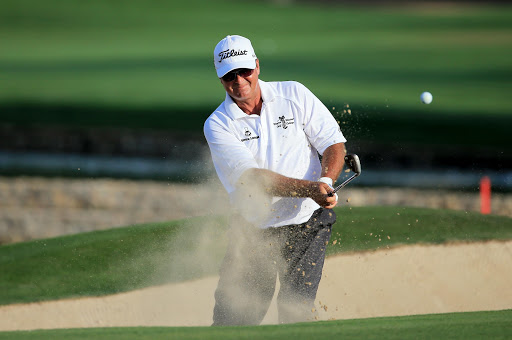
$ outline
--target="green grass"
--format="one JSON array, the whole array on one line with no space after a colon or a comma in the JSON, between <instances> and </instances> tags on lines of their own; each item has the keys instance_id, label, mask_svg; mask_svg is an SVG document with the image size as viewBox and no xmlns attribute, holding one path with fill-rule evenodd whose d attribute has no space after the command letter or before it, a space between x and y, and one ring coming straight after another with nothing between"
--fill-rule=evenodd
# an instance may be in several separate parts
<instances>
[{"instance_id":1,"label":"green grass","mask_svg":"<svg viewBox=\"0 0 512 340\"><path fill-rule=\"evenodd\" d=\"M175 282L216 274L226 246L226 218L205 217L162 223L146 224L0 246L0 304L49 300L68 297L105 295L168 282ZM440 243L456 241L479 241L512 239L512 218L444 210L395 207L366 207L350 208L336 208L338 216L328 250L328 255L344 252L371 250L405 244L426 243Z\"/></svg>"},{"instance_id":2,"label":"green grass","mask_svg":"<svg viewBox=\"0 0 512 340\"><path fill-rule=\"evenodd\" d=\"M512 118L508 97L512 90L512 6L474 6L463 4L428 8L424 6L390 7L350 7L339 5L297 4L282 6L271 1L193 0L184 2L155 0L142 2L134 0L124 1L122 5L114 1L66 1L5 0L0 5L0 36L2 40L0 96L0 123L147 127L201 133L202 122L224 98L224 91L216 78L212 64L212 52L216 43L227 34L241 34L250 37L260 58L263 80L298 80L310 88L343 120L349 120L353 138L379 140L401 136L401 142L463 143L506 147L504 127L510 126ZM433 92L434 102L428 106L419 103L419 94L426 90ZM354 118L342 113L344 104L350 104ZM442 140L432 140L432 128L436 131L435 137Z\"/></svg>"},{"instance_id":3,"label":"green grass","mask_svg":"<svg viewBox=\"0 0 512 340\"><path fill-rule=\"evenodd\" d=\"M7 245L0 246L0 304L45 300L76 296L101 295L131 290L167 282L176 282L217 273L217 264L225 249L224 234L224 218L193 218L186 220L133 226ZM213 260L208 260L207 253Z\"/></svg>"},{"instance_id":4,"label":"green grass","mask_svg":"<svg viewBox=\"0 0 512 340\"><path fill-rule=\"evenodd\" d=\"M0 332L0 339L30 340L43 339L128 339L258 339L323 339L426 339L509 339L512 335L512 310L504 311L439 314L431 315L348 320L283 325L228 327L162 327L102 328Z\"/></svg>"},{"instance_id":5,"label":"green grass","mask_svg":"<svg viewBox=\"0 0 512 340\"><path fill-rule=\"evenodd\" d=\"M328 249L328 254L334 254L340 252L361 251L384 248L400 245L424 243L429 244L439 244L453 242L464 242L512 239L512 219L508 217L489 215L482 215L478 213L447 210L404 207L378 207L337 208L337 221L331 239L331 244ZM332 246L333 240L337 240L336 244Z\"/></svg>"}]
</instances>

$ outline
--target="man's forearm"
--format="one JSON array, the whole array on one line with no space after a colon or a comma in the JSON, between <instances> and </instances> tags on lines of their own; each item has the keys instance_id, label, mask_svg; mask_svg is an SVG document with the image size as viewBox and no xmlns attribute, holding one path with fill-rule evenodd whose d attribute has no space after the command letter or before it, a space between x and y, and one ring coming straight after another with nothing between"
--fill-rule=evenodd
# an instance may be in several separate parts
<instances>
[{"instance_id":1,"label":"man's forearm","mask_svg":"<svg viewBox=\"0 0 512 340\"><path fill-rule=\"evenodd\" d=\"M255 186L259 189L263 189L268 194L273 196L288 197L310 197L312 188L315 182L287 177L267 169L259 169L255 168L246 171L241 177L238 184L242 187L246 187Z\"/></svg>"},{"instance_id":2,"label":"man's forearm","mask_svg":"<svg viewBox=\"0 0 512 340\"><path fill-rule=\"evenodd\" d=\"M322 177L330 177L335 183L341 172L344 164L345 148L343 142L329 146L324 152L322 160L322 171L318 179L312 181L287 177L267 169L253 168L248 170L243 173L238 182L238 188L248 193L249 196L263 194L272 196L285 197L309 197L322 207L331 208L336 204L337 198L328 195L333 186L322 181L316 181Z\"/></svg>"},{"instance_id":3,"label":"man's forearm","mask_svg":"<svg viewBox=\"0 0 512 340\"><path fill-rule=\"evenodd\" d=\"M321 177L330 177L335 183L338 178L343 168L344 164L344 157L346 153L344 142L332 145L325 150L322 156L322 172Z\"/></svg>"},{"instance_id":4,"label":"man's forearm","mask_svg":"<svg viewBox=\"0 0 512 340\"><path fill-rule=\"evenodd\" d=\"M317 189L318 185L316 181L312 181L293 178L285 176L267 169L254 168L244 172L239 180L239 186L244 187L251 190L250 187L256 188L263 191L268 194L273 196L288 197L310 197L317 193ZM345 148L344 143L339 143L330 146L324 152L322 159L322 172L320 177L330 177L335 183L341 172L344 164Z\"/></svg>"}]
</instances>

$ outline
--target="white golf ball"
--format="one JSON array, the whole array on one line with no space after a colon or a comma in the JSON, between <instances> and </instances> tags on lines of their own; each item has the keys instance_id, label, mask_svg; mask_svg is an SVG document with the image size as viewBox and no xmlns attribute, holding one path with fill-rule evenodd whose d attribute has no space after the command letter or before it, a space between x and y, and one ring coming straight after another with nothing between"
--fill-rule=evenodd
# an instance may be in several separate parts
<instances>
[{"instance_id":1,"label":"white golf ball","mask_svg":"<svg viewBox=\"0 0 512 340\"><path fill-rule=\"evenodd\" d=\"M432 94L429 92L423 92L420 97L422 103L426 104L430 104L432 102L433 98Z\"/></svg>"}]
</instances>

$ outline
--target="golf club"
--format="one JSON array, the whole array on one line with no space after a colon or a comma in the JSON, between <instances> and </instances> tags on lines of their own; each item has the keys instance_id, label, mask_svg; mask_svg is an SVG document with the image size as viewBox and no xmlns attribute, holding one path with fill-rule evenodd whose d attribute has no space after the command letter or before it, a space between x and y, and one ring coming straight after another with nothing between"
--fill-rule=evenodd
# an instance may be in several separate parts
<instances>
[{"instance_id":1,"label":"golf club","mask_svg":"<svg viewBox=\"0 0 512 340\"><path fill-rule=\"evenodd\" d=\"M344 157L345 163L347 166L354 174L338 186L330 193L329 192L329 196L333 196L337 191L347 185L348 183L361 174L361 166L359 158L356 154L348 154Z\"/></svg>"}]
</instances>

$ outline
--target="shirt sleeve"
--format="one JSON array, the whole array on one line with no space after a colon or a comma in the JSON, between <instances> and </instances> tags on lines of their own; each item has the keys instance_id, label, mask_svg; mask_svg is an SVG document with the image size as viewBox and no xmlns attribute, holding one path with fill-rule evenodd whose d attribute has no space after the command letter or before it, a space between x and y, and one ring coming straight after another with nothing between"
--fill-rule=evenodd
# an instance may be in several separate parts
<instances>
[{"instance_id":1,"label":"shirt sleeve","mask_svg":"<svg viewBox=\"0 0 512 340\"><path fill-rule=\"evenodd\" d=\"M235 191L236 184L240 177L246 170L259 167L251 152L224 123L210 118L205 122L204 129L204 134L209 146L213 162L218 176L228 193Z\"/></svg>"},{"instance_id":2,"label":"shirt sleeve","mask_svg":"<svg viewBox=\"0 0 512 340\"><path fill-rule=\"evenodd\" d=\"M327 108L311 91L304 86L300 85L301 98L303 98L303 101L301 105L304 115L304 130L312 146L322 155L325 150L332 145L347 142L338 124L335 119Z\"/></svg>"}]
</instances>

